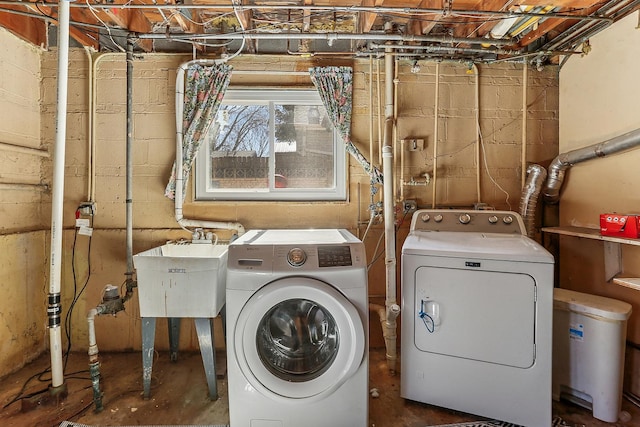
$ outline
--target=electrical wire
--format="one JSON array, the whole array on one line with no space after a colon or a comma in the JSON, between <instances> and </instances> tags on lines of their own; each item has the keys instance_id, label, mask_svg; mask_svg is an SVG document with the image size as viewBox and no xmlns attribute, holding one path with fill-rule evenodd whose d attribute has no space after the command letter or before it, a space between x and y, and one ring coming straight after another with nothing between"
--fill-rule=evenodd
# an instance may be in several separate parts
<instances>
[{"instance_id":1,"label":"electrical wire","mask_svg":"<svg viewBox=\"0 0 640 427\"><path fill-rule=\"evenodd\" d=\"M108 33L108 35L114 45L122 52L126 52L126 50L115 41L111 32L111 28L100 18L96 12L96 9L92 6L91 5L88 0L84 0L89 8L90 11L96 19L97 20L104 26Z\"/></svg>"},{"instance_id":2,"label":"electrical wire","mask_svg":"<svg viewBox=\"0 0 640 427\"><path fill-rule=\"evenodd\" d=\"M72 258L71 262L72 272L74 297L65 316L65 331L67 339L67 349L65 354L64 369L66 369L69 355L71 351L72 343L71 330L72 332L72 316L74 308L87 286L91 275L91 264L90 260L91 256L91 248L92 236L89 237L87 252L87 276L79 292L77 289L77 277L75 263L76 265L76 245L78 233L78 227L75 227L74 234L74 239L72 249ZM91 215L90 226L93 229L93 218ZM76 215L80 214L77 210Z\"/></svg>"}]
</instances>

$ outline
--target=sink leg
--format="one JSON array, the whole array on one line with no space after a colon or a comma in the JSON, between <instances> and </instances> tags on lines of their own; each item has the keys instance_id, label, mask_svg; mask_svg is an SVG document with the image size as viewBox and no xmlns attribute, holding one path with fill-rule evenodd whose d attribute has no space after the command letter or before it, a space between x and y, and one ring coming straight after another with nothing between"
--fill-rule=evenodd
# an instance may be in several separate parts
<instances>
[{"instance_id":1,"label":"sink leg","mask_svg":"<svg viewBox=\"0 0 640 427\"><path fill-rule=\"evenodd\" d=\"M144 399L149 399L150 395L150 391L154 350L155 331L156 323L156 318L150 317L144 317L142 320L142 346L143 368L143 381Z\"/></svg>"},{"instance_id":2,"label":"sink leg","mask_svg":"<svg viewBox=\"0 0 640 427\"><path fill-rule=\"evenodd\" d=\"M217 400L218 397L216 379L215 358L215 351L213 331L210 318L195 318L194 320L198 337L200 349L204 367L209 390L209 395L211 400Z\"/></svg>"},{"instance_id":3,"label":"sink leg","mask_svg":"<svg viewBox=\"0 0 640 427\"><path fill-rule=\"evenodd\" d=\"M225 343L226 343L227 330L226 326L226 304L224 304L221 309L219 314L221 318L222 323L223 335Z\"/></svg>"},{"instance_id":4,"label":"sink leg","mask_svg":"<svg viewBox=\"0 0 640 427\"><path fill-rule=\"evenodd\" d=\"M170 362L176 362L178 357L179 340L180 334L180 330L181 318L168 318L169 345L170 347Z\"/></svg>"}]
</instances>

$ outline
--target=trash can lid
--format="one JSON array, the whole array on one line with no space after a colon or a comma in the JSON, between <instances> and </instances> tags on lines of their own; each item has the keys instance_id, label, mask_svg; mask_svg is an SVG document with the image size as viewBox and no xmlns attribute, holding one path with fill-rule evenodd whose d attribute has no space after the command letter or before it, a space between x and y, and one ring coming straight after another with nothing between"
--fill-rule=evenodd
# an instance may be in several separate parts
<instances>
[{"instance_id":1,"label":"trash can lid","mask_svg":"<svg viewBox=\"0 0 640 427\"><path fill-rule=\"evenodd\" d=\"M605 297L573 291L565 289L554 288L554 308L563 309L587 315L596 316L617 321L626 321L630 316L632 309L631 305L622 301Z\"/></svg>"}]
</instances>

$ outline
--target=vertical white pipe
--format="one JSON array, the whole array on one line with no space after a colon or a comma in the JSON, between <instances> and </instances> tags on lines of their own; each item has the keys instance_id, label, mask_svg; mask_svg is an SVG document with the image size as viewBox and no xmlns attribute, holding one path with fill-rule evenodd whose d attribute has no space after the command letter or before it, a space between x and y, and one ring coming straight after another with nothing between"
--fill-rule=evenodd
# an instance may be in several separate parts
<instances>
[{"instance_id":1,"label":"vertical white pipe","mask_svg":"<svg viewBox=\"0 0 640 427\"><path fill-rule=\"evenodd\" d=\"M398 78L399 60L396 56L394 59L393 98L392 102L393 108L393 124L392 141L394 148L394 169L397 170L397 150L401 149L401 157L404 161L404 147L398 144L397 132L398 102L398 92L399 76ZM399 200L404 200L403 193L403 165L401 165L400 176L401 178L399 184L394 178L394 186L396 187L394 193Z\"/></svg>"},{"instance_id":2,"label":"vertical white pipe","mask_svg":"<svg viewBox=\"0 0 640 427\"><path fill-rule=\"evenodd\" d=\"M133 177L133 49L134 43L130 34L127 38L127 43L126 60L127 64L126 73L126 135L126 228L126 248L127 268L126 277L131 280L134 272L133 255Z\"/></svg>"},{"instance_id":3,"label":"vertical white pipe","mask_svg":"<svg viewBox=\"0 0 640 427\"><path fill-rule=\"evenodd\" d=\"M380 62L378 59L376 62L376 73L377 95L377 106L378 130L378 164L382 165L382 151L383 143L382 118L381 120L382 114L381 108L382 102L382 94L380 86L381 79L380 74Z\"/></svg>"},{"instance_id":4,"label":"vertical white pipe","mask_svg":"<svg viewBox=\"0 0 640 427\"><path fill-rule=\"evenodd\" d=\"M69 0L59 0L58 36L58 64L57 87L56 134L53 161L53 178L51 228L50 275L48 309L52 381L52 391L62 386L64 382L60 320L62 308L60 303L62 247L65 155L67 106L69 35L69 23L70 11Z\"/></svg>"},{"instance_id":5,"label":"vertical white pipe","mask_svg":"<svg viewBox=\"0 0 640 427\"><path fill-rule=\"evenodd\" d=\"M479 205L481 202L481 160L480 156L481 148L481 144L480 111L479 82L479 70L476 64L474 62L473 67L475 74L475 100L476 144L476 180L477 202Z\"/></svg>"},{"instance_id":6,"label":"vertical white pipe","mask_svg":"<svg viewBox=\"0 0 640 427\"><path fill-rule=\"evenodd\" d=\"M437 184L437 164L438 142L438 133L439 99L439 86L440 64L439 62L436 62L435 81L435 89L434 112L434 138L433 147L433 173L432 196L432 208L436 208Z\"/></svg>"},{"instance_id":7,"label":"vertical white pipe","mask_svg":"<svg viewBox=\"0 0 640 427\"><path fill-rule=\"evenodd\" d=\"M395 204L393 186L394 182L392 144L394 123L393 92L393 86L394 64L392 50L388 47L385 51L385 120L384 147L382 148L384 181L383 185L384 201L385 247L386 287L386 298L385 302L386 310L384 333L385 337L386 355L388 367L391 372L395 373L397 356L396 343L396 332L397 326L396 319L400 312L396 297L396 262Z\"/></svg>"},{"instance_id":8,"label":"vertical white pipe","mask_svg":"<svg viewBox=\"0 0 640 427\"><path fill-rule=\"evenodd\" d=\"M521 187L524 188L526 181L526 173L527 165L526 167L527 149L527 98L528 76L528 65L525 60L523 63L523 70L522 97L522 147L521 170Z\"/></svg>"},{"instance_id":9,"label":"vertical white pipe","mask_svg":"<svg viewBox=\"0 0 640 427\"><path fill-rule=\"evenodd\" d=\"M93 92L94 87L93 68L93 56L90 47L85 47L85 52L88 59L88 65L87 69L88 75L88 151L88 156L87 161L88 165L87 176L88 176L87 183L87 196L86 201L93 201L92 196L92 192L94 175L93 170L94 166L93 157L94 153L93 138L93 132L94 124L93 126L94 115Z\"/></svg>"},{"instance_id":10,"label":"vertical white pipe","mask_svg":"<svg viewBox=\"0 0 640 427\"><path fill-rule=\"evenodd\" d=\"M372 106L373 106L373 59L371 55L369 57L369 115L369 161L374 164L374 113Z\"/></svg>"}]
</instances>

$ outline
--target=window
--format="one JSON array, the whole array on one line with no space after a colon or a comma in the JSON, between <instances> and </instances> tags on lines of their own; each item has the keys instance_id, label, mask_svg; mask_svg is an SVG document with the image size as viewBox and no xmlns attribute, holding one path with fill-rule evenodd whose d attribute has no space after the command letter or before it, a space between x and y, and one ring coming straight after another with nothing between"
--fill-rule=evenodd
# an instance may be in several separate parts
<instances>
[{"instance_id":1,"label":"window","mask_svg":"<svg viewBox=\"0 0 640 427\"><path fill-rule=\"evenodd\" d=\"M228 90L198 156L196 166L196 200L346 200L346 158L344 146L329 120L318 94L315 90Z\"/></svg>"}]
</instances>

